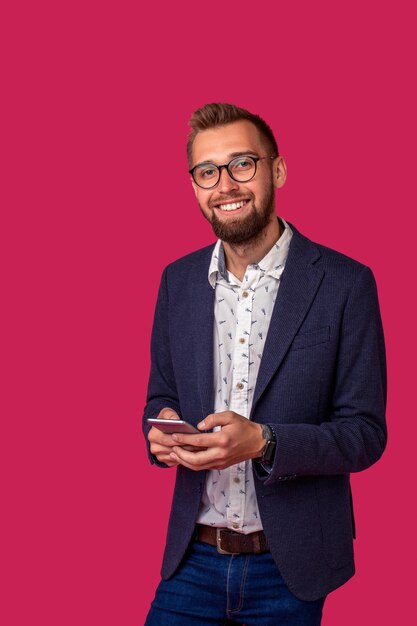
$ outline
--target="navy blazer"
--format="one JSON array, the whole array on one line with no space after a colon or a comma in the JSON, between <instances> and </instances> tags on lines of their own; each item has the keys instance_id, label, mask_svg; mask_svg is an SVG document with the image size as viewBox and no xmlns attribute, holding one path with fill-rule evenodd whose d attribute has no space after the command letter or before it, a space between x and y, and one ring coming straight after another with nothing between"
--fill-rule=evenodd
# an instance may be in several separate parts
<instances>
[{"instance_id":1,"label":"navy blazer","mask_svg":"<svg viewBox=\"0 0 417 626\"><path fill-rule=\"evenodd\" d=\"M277 436L277 451L270 476L262 476L255 470L255 485L262 522L273 557L289 589L302 600L314 600L325 595L348 580L354 574L353 543L354 527L349 474L365 469L379 459L386 445L385 405L386 401L386 368L383 333L374 278L369 268L335 251L312 242L291 225L293 236L272 316L257 380L250 418L259 423L272 424ZM146 418L156 416L163 407L171 407L184 419L195 424L214 410L213 358L214 290L208 282L208 272L213 246L209 246L177 260L164 270L157 303L151 345L152 361L146 408L144 414L144 434L149 433ZM161 576L168 579L176 571L192 539L205 479L205 471L194 471L178 466Z\"/></svg>"}]
</instances>

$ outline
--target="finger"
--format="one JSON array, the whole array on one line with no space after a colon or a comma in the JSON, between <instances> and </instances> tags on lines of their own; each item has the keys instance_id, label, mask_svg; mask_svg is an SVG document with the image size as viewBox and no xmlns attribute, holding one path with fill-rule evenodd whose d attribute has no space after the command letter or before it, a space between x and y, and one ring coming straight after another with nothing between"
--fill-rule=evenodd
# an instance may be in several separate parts
<instances>
[{"instance_id":1,"label":"finger","mask_svg":"<svg viewBox=\"0 0 417 626\"><path fill-rule=\"evenodd\" d=\"M170 455L171 455L172 449L167 449L163 450L160 450L152 453L160 462L169 463L171 464L175 462Z\"/></svg>"},{"instance_id":2,"label":"finger","mask_svg":"<svg viewBox=\"0 0 417 626\"><path fill-rule=\"evenodd\" d=\"M161 445L157 443L151 443L150 448L150 452L156 456L162 454L166 454L168 457L170 453L171 453L173 449L171 446L167 446Z\"/></svg>"},{"instance_id":3,"label":"finger","mask_svg":"<svg viewBox=\"0 0 417 626\"><path fill-rule=\"evenodd\" d=\"M230 411L219 413L207 415L196 427L202 430L210 430L216 426L223 426L235 422L240 416Z\"/></svg>"},{"instance_id":4,"label":"finger","mask_svg":"<svg viewBox=\"0 0 417 626\"><path fill-rule=\"evenodd\" d=\"M220 433L196 434L174 433L172 436L172 440L178 444L182 445L193 446L199 448L207 448L219 445L220 434Z\"/></svg>"},{"instance_id":5,"label":"finger","mask_svg":"<svg viewBox=\"0 0 417 626\"><path fill-rule=\"evenodd\" d=\"M158 444L166 446L172 446L177 444L172 439L172 435L165 433L158 429L154 427L152 427L148 434L148 438L149 442Z\"/></svg>"},{"instance_id":6,"label":"finger","mask_svg":"<svg viewBox=\"0 0 417 626\"><path fill-rule=\"evenodd\" d=\"M180 459L176 454L171 452L169 461L172 463L176 463L177 465L181 465L191 470L196 471L207 469L204 467L196 466L192 464Z\"/></svg>"},{"instance_id":7,"label":"finger","mask_svg":"<svg viewBox=\"0 0 417 626\"><path fill-rule=\"evenodd\" d=\"M160 419L167 419L172 420L176 419L179 420L180 418L176 412L172 409L168 408L163 408L165 409L162 409L157 417Z\"/></svg>"},{"instance_id":8,"label":"finger","mask_svg":"<svg viewBox=\"0 0 417 626\"><path fill-rule=\"evenodd\" d=\"M208 450L196 452L191 452L179 446L173 448L170 454L170 458L180 463L185 466L195 470L206 469L214 463L218 462L218 453L216 453L212 450Z\"/></svg>"},{"instance_id":9,"label":"finger","mask_svg":"<svg viewBox=\"0 0 417 626\"><path fill-rule=\"evenodd\" d=\"M228 465L223 465L213 461L206 464L201 465L197 465L194 463L189 463L178 458L175 453L170 453L170 462L174 462L178 465L181 465L193 471L213 470L218 469L225 469Z\"/></svg>"},{"instance_id":10,"label":"finger","mask_svg":"<svg viewBox=\"0 0 417 626\"><path fill-rule=\"evenodd\" d=\"M154 443L150 445L150 451L154 456L158 456L162 454L165 454L168 458L170 454L173 450L173 448ZM201 450L203 449L192 446L184 446L183 449L191 451L199 451L197 452L203 451Z\"/></svg>"},{"instance_id":11,"label":"finger","mask_svg":"<svg viewBox=\"0 0 417 626\"><path fill-rule=\"evenodd\" d=\"M159 455L157 456L155 455L158 461L158 462L163 463L169 467L179 466L179 462L174 460L168 455Z\"/></svg>"},{"instance_id":12,"label":"finger","mask_svg":"<svg viewBox=\"0 0 417 626\"><path fill-rule=\"evenodd\" d=\"M150 453L154 456L161 462L172 465L173 464L179 464L169 456L172 451L172 447L167 447L156 444L152 444L150 447Z\"/></svg>"}]
</instances>

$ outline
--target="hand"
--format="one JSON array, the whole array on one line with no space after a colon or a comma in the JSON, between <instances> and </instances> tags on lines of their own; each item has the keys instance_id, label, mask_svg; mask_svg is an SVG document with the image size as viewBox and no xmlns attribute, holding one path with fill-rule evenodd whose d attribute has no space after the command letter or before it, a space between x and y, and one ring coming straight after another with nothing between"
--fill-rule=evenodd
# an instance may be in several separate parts
<instances>
[{"instance_id":1,"label":"hand","mask_svg":"<svg viewBox=\"0 0 417 626\"><path fill-rule=\"evenodd\" d=\"M221 430L215 432L198 434L172 434L174 445L170 450L170 461L177 463L196 471L206 469L224 469L242 461L259 457L266 443L262 433L262 426L232 411L228 411L209 415L196 426L201 430L210 430L216 426L221 426ZM185 442L194 446L206 449L199 451L192 451L186 450L181 447Z\"/></svg>"},{"instance_id":2,"label":"hand","mask_svg":"<svg viewBox=\"0 0 417 626\"><path fill-rule=\"evenodd\" d=\"M178 465L177 461L173 460L170 456L173 447L178 443L172 440L172 435L164 433L160 430L152 426L148 434L148 439L150 443L150 452L156 457L159 462L164 463L170 467ZM169 408L163 408L157 416L160 419L178 420L180 418L176 412Z\"/></svg>"}]
</instances>

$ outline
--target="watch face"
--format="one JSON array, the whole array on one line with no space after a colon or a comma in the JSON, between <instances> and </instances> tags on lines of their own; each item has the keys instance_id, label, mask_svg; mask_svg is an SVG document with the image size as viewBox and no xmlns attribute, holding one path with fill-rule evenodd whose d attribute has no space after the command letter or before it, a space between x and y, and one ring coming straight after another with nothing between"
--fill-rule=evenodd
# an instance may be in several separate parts
<instances>
[{"instance_id":1,"label":"watch face","mask_svg":"<svg viewBox=\"0 0 417 626\"><path fill-rule=\"evenodd\" d=\"M275 433L269 425L266 425L268 432L268 440L263 451L262 456L262 462L271 464L274 458L276 446L276 440Z\"/></svg>"}]
</instances>

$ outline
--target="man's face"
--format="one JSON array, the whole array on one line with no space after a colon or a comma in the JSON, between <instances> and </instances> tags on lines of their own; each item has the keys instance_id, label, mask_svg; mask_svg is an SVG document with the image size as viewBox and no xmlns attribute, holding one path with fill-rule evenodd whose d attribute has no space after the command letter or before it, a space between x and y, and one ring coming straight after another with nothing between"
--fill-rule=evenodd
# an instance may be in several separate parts
<instances>
[{"instance_id":1,"label":"man's face","mask_svg":"<svg viewBox=\"0 0 417 626\"><path fill-rule=\"evenodd\" d=\"M215 235L223 241L233 244L237 244L255 240L275 217L275 187L280 187L285 181L285 164L281 156L276 159L264 158L257 162L257 170L253 179L245 183L234 181L224 167L221 171L221 176L217 185L211 189L202 189L193 181L193 187L202 213L211 224ZM273 156L265 140L254 125L245 119L230 124L198 133L194 141L192 154L193 158L192 166L205 162L209 162L219 165L225 164L238 155L265 157Z\"/></svg>"}]
</instances>

